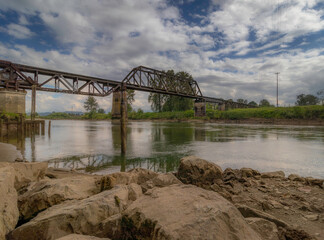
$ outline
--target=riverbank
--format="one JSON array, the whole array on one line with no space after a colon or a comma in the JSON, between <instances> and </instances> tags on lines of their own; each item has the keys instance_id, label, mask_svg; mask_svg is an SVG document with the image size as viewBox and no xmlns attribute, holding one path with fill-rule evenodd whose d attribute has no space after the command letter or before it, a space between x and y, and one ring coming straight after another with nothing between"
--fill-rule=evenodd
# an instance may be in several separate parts
<instances>
[{"instance_id":1,"label":"riverbank","mask_svg":"<svg viewBox=\"0 0 324 240\"><path fill-rule=\"evenodd\" d=\"M192 156L181 159L177 173L157 173L144 169L134 169L127 172L120 172L102 176L83 174L72 171L47 168L47 163L0 163L0 240L7 234L7 239L74 239L81 239L75 234L92 235L83 239L107 238L114 239L224 239L224 235L228 239L323 239L324 235L324 199L323 180L311 178L303 178L293 174L287 177L281 172L262 173L249 168L223 170L216 164ZM11 194L2 194L7 191Z\"/></svg>"},{"instance_id":2,"label":"riverbank","mask_svg":"<svg viewBox=\"0 0 324 240\"><path fill-rule=\"evenodd\" d=\"M282 125L287 126L291 125L302 126L324 126L324 120L318 119L309 120L303 119L272 119L256 118L252 118L250 119L241 119L237 120L225 119L176 119L178 120L172 119L163 119L141 120L136 120L132 119L128 121L133 122L149 121L156 122L177 122L208 123L229 124L249 124L253 125L257 124L264 125ZM115 120L116 123L120 120Z\"/></svg>"},{"instance_id":3,"label":"riverbank","mask_svg":"<svg viewBox=\"0 0 324 240\"><path fill-rule=\"evenodd\" d=\"M198 121L207 122L230 123L257 124L268 124L291 125L305 125L324 126L324 106L318 106L306 106L284 107L275 108L273 107L260 108L242 109L235 109L223 111L208 109L207 108L205 117L194 117L194 111L192 110L173 112L153 112L133 111L128 113L128 119L132 121L136 120L137 121L191 121L195 122ZM42 118L45 119L53 119L57 120L61 119L86 120L111 120L111 113L103 114L96 113L92 115L87 114L80 116L70 115L66 113L54 113Z\"/></svg>"}]
</instances>

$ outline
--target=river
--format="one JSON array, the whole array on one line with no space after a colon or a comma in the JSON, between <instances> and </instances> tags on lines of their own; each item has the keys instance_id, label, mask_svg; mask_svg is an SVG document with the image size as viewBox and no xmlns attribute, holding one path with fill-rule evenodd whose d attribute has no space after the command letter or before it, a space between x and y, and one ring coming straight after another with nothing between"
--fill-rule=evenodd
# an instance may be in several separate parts
<instances>
[{"instance_id":1,"label":"river","mask_svg":"<svg viewBox=\"0 0 324 240\"><path fill-rule=\"evenodd\" d=\"M80 169L84 171L95 171L100 174L128 170L138 166L162 172L176 171L181 157L189 155L195 155L199 157L216 163L224 169L228 167L233 168L249 167L262 171L272 171L283 170L286 174L295 173L305 176L310 176L324 178L324 127L295 126L255 125L231 125L213 123L181 122L128 122L127 153L125 157L120 156L120 126L109 121L89 121L53 120L50 135L47 131L47 122L45 135L27 136L23 139L18 139L13 137L1 140L16 145L28 161L50 161L50 166L57 167Z\"/></svg>"}]
</instances>

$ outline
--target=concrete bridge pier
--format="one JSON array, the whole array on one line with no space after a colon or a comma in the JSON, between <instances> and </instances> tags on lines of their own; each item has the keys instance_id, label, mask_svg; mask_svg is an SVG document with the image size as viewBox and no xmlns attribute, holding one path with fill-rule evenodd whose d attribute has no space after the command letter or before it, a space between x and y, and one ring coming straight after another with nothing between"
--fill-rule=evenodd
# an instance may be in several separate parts
<instances>
[{"instance_id":1,"label":"concrete bridge pier","mask_svg":"<svg viewBox=\"0 0 324 240\"><path fill-rule=\"evenodd\" d=\"M119 119L120 121L121 141L121 152L123 156L126 152L127 131L127 125L126 127L127 121L127 97L126 86L122 85L121 89L122 90L113 92L112 113L112 119Z\"/></svg>"},{"instance_id":2,"label":"concrete bridge pier","mask_svg":"<svg viewBox=\"0 0 324 240\"><path fill-rule=\"evenodd\" d=\"M27 92L23 90L18 90L20 91L5 89L0 89L0 112L7 112L14 113L25 114L25 100L26 94Z\"/></svg>"},{"instance_id":3,"label":"concrete bridge pier","mask_svg":"<svg viewBox=\"0 0 324 240\"><path fill-rule=\"evenodd\" d=\"M199 100L195 100L194 107L194 116L197 117L201 117L206 116L206 102L204 101Z\"/></svg>"},{"instance_id":4,"label":"concrete bridge pier","mask_svg":"<svg viewBox=\"0 0 324 240\"><path fill-rule=\"evenodd\" d=\"M127 99L127 95L126 91L115 91L114 93L113 91L112 108L112 112L111 110L112 115L112 119L120 119L121 117L121 104L122 96L126 99ZM126 115L127 113L127 103L126 105Z\"/></svg>"},{"instance_id":5,"label":"concrete bridge pier","mask_svg":"<svg viewBox=\"0 0 324 240\"><path fill-rule=\"evenodd\" d=\"M226 105L227 104L223 103L219 105L219 110L224 111L226 110Z\"/></svg>"}]
</instances>

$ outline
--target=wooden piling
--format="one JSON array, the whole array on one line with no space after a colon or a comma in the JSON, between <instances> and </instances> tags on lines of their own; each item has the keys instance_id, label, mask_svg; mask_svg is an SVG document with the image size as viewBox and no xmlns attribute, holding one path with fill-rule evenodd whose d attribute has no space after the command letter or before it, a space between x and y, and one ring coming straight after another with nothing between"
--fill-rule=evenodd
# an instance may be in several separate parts
<instances>
[{"instance_id":1,"label":"wooden piling","mask_svg":"<svg viewBox=\"0 0 324 240\"><path fill-rule=\"evenodd\" d=\"M44 135L45 135L45 123L44 119L41 123L41 134Z\"/></svg>"},{"instance_id":2,"label":"wooden piling","mask_svg":"<svg viewBox=\"0 0 324 240\"><path fill-rule=\"evenodd\" d=\"M51 134L51 120L49 120L48 129L48 136L52 135Z\"/></svg>"},{"instance_id":3,"label":"wooden piling","mask_svg":"<svg viewBox=\"0 0 324 240\"><path fill-rule=\"evenodd\" d=\"M33 121L35 120L36 112L36 85L32 85L32 96L31 111L31 120Z\"/></svg>"},{"instance_id":4,"label":"wooden piling","mask_svg":"<svg viewBox=\"0 0 324 240\"><path fill-rule=\"evenodd\" d=\"M25 120L24 116L21 116L20 122L21 128L21 134L23 138L25 135Z\"/></svg>"},{"instance_id":5,"label":"wooden piling","mask_svg":"<svg viewBox=\"0 0 324 240\"><path fill-rule=\"evenodd\" d=\"M120 104L121 112L120 124L121 130L121 153L124 154L126 153L126 144L127 138L126 119L127 109L126 90L126 86L124 85L122 85L121 90L121 106Z\"/></svg>"}]
</instances>

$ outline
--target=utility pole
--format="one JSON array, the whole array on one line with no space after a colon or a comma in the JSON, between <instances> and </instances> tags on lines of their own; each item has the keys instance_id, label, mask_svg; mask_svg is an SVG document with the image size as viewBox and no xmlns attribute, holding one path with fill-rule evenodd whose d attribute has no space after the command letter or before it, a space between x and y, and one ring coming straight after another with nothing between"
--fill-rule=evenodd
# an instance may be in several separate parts
<instances>
[{"instance_id":1,"label":"utility pole","mask_svg":"<svg viewBox=\"0 0 324 240\"><path fill-rule=\"evenodd\" d=\"M279 106L278 101L278 81L280 72L276 72L275 74L277 75L277 89L276 93L277 97L277 108Z\"/></svg>"}]
</instances>

